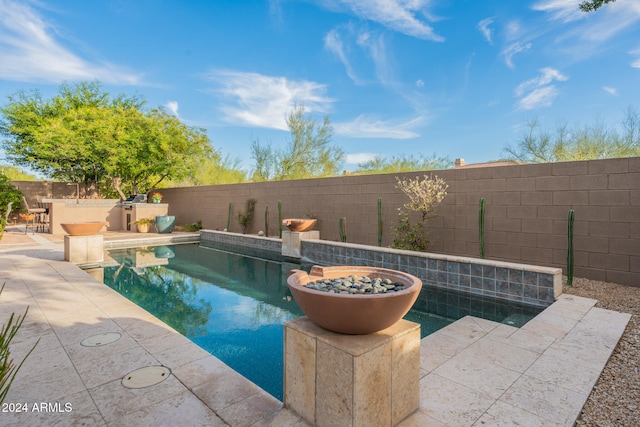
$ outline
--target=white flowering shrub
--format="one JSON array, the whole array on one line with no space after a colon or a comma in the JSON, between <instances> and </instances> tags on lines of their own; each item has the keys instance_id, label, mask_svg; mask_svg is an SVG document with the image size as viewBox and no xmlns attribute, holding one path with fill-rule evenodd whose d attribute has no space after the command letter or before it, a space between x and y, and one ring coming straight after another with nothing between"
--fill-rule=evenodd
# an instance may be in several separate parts
<instances>
[{"instance_id":1,"label":"white flowering shrub","mask_svg":"<svg viewBox=\"0 0 640 427\"><path fill-rule=\"evenodd\" d=\"M437 209L447 195L448 186L445 180L436 176L429 177L425 174L424 178L408 179L402 179L396 178L397 182L396 187L402 191L409 199L399 211L398 223L392 230L395 236L392 244L393 248L420 251L426 251L429 245L425 224L427 220L437 215ZM416 212L420 214L420 221L412 223L411 219L411 212Z\"/></svg>"}]
</instances>

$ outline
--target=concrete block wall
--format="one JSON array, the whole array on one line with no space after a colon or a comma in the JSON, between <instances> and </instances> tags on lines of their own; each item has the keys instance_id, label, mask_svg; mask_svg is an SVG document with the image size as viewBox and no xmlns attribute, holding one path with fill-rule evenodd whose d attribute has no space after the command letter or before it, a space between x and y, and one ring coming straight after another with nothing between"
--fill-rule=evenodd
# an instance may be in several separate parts
<instances>
[{"instance_id":1,"label":"concrete block wall","mask_svg":"<svg viewBox=\"0 0 640 427\"><path fill-rule=\"evenodd\" d=\"M486 199L485 240L485 255L489 259L562 268L566 274L567 218L569 209L575 209L575 276L635 286L640 286L640 157L628 158L541 164L483 167L467 167L429 172L445 179L449 185L448 193L437 217L428 222L433 245L431 252L474 257L479 256L478 213L480 197ZM233 204L229 231L241 232L236 216L245 209L246 199L257 199L254 218L247 232L266 231L264 216L268 205L268 236L278 237L277 202L282 201L282 218L305 218L309 213L318 219L317 229L324 240L339 240L339 218L346 217L347 242L371 245L377 245L377 199L381 196L384 227L382 246L389 246L393 240L391 228L396 222L398 210L407 199L395 186L397 177L424 176L424 172L415 173L350 176L289 181L162 189L170 215L176 215L177 224L188 224L201 220L204 228L222 230L227 227L228 205Z\"/></svg>"},{"instance_id":2,"label":"concrete block wall","mask_svg":"<svg viewBox=\"0 0 640 427\"><path fill-rule=\"evenodd\" d=\"M485 258L560 268L566 273L568 209L575 210L574 246L575 250L575 276L636 286L640 286L640 157L630 158L541 164L449 169L427 173L444 178L449 185L448 194L436 217L428 222L433 252L471 257L479 255L478 210L481 196L486 199L485 240ZM406 202L405 196L395 187L397 177L423 176L425 172L381 175L351 176L304 180L195 187L164 190L171 214L177 216L178 225L201 220L205 228L222 230L226 228L228 205L232 204L230 230L240 232L237 217L249 197L257 200L255 215L248 232L265 231L265 206L269 207L269 236L278 236L277 201L282 201L283 218L306 217L308 213L318 218L318 228L322 239L339 241L339 219L346 216L347 242L377 245L377 199L382 198L384 228L383 246L389 246L393 239L391 228L396 222L398 208Z\"/></svg>"}]
</instances>

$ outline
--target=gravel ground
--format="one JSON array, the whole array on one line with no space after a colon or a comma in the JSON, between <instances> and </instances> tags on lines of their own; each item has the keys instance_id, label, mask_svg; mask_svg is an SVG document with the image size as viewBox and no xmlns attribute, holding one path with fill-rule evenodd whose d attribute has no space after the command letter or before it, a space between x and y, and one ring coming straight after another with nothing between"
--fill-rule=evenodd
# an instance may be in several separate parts
<instances>
[{"instance_id":1,"label":"gravel ground","mask_svg":"<svg viewBox=\"0 0 640 427\"><path fill-rule=\"evenodd\" d=\"M564 286L564 293L581 296L598 300L597 307L628 313L632 315L625 331L590 395L575 425L580 427L585 426L603 427L608 426L624 426L635 427L640 426L640 288L625 286L606 282L575 278L571 287Z\"/></svg>"}]
</instances>

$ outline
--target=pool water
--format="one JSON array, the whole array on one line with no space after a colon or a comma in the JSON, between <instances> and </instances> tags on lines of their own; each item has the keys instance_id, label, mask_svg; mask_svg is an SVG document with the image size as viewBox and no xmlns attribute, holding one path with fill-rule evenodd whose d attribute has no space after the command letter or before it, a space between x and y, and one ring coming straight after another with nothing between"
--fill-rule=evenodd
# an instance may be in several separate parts
<instances>
[{"instance_id":1,"label":"pool water","mask_svg":"<svg viewBox=\"0 0 640 427\"><path fill-rule=\"evenodd\" d=\"M280 400L283 398L283 344L284 322L303 315L290 293L286 281L291 269L311 267L283 261L275 261L223 251L195 244L109 250L107 254L108 266L104 267L104 283L166 323ZM423 337L469 314L519 327L542 310L538 308L504 303L439 289L423 288L420 296L405 319L420 323Z\"/></svg>"}]
</instances>

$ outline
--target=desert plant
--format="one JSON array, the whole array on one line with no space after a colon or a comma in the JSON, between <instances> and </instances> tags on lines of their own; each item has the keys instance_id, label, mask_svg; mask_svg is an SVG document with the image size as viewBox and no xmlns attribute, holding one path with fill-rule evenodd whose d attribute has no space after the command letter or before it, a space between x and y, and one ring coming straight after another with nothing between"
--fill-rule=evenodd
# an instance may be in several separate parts
<instances>
[{"instance_id":1,"label":"desert plant","mask_svg":"<svg viewBox=\"0 0 640 427\"><path fill-rule=\"evenodd\" d=\"M0 331L0 404L3 403L11 385L15 377L27 358L35 348L39 341L39 339L24 357L20 363L16 366L11 356L9 346L22 325L28 313L28 306L23 315L15 316L15 312L11 314L6 324L3 325ZM5 285L4 283L0 289L0 295L1 295Z\"/></svg>"},{"instance_id":2,"label":"desert plant","mask_svg":"<svg viewBox=\"0 0 640 427\"><path fill-rule=\"evenodd\" d=\"M485 258L485 199L480 197L479 218L479 236L480 254L480 258L483 259Z\"/></svg>"},{"instance_id":3,"label":"desert plant","mask_svg":"<svg viewBox=\"0 0 640 427\"><path fill-rule=\"evenodd\" d=\"M12 202L12 210L18 211L22 203L22 194L14 185L10 183L8 177L4 174L0 172L0 240L6 226L6 213L8 208L8 204Z\"/></svg>"},{"instance_id":4,"label":"desert plant","mask_svg":"<svg viewBox=\"0 0 640 427\"><path fill-rule=\"evenodd\" d=\"M265 208L264 220L265 224L265 236L268 237L269 237L269 225L268 208L268 204Z\"/></svg>"},{"instance_id":5,"label":"desert plant","mask_svg":"<svg viewBox=\"0 0 640 427\"><path fill-rule=\"evenodd\" d=\"M573 243L574 225L575 213L573 209L570 209L568 215L568 239L567 262L567 287L572 285L574 266L574 256Z\"/></svg>"},{"instance_id":6,"label":"desert plant","mask_svg":"<svg viewBox=\"0 0 640 427\"><path fill-rule=\"evenodd\" d=\"M340 241L342 242L346 242L347 240L346 227L346 217L343 217L339 219L339 225Z\"/></svg>"},{"instance_id":7,"label":"desert plant","mask_svg":"<svg viewBox=\"0 0 640 427\"><path fill-rule=\"evenodd\" d=\"M429 242L425 225L427 220L436 216L437 208L446 196L448 186L444 179L433 176L430 177L425 175L423 180L417 177L414 179L402 179L396 178L397 182L396 186L409 198L409 202L405 204L402 208L398 208L399 214L398 224L393 228L395 237L391 246L397 249L404 249L422 251L426 250L429 246ZM411 221L410 212L416 212L420 214L420 220L414 224Z\"/></svg>"},{"instance_id":8,"label":"desert plant","mask_svg":"<svg viewBox=\"0 0 640 427\"><path fill-rule=\"evenodd\" d=\"M280 200L278 200L278 220L279 234L279 238L282 238L282 204Z\"/></svg>"},{"instance_id":9,"label":"desert plant","mask_svg":"<svg viewBox=\"0 0 640 427\"><path fill-rule=\"evenodd\" d=\"M228 213L227 222L226 226L225 231L230 231L230 224L232 209L232 205L233 204L229 203L228 208Z\"/></svg>"},{"instance_id":10,"label":"desert plant","mask_svg":"<svg viewBox=\"0 0 640 427\"><path fill-rule=\"evenodd\" d=\"M242 230L242 233L245 234L253 217L256 201L255 199L251 198L246 201L246 211L243 213L238 213L238 222Z\"/></svg>"},{"instance_id":11,"label":"desert plant","mask_svg":"<svg viewBox=\"0 0 640 427\"><path fill-rule=\"evenodd\" d=\"M382 199L380 196L378 199L377 211L378 215L378 222L377 226L378 232L378 246L382 246L383 221L382 220Z\"/></svg>"},{"instance_id":12,"label":"desert plant","mask_svg":"<svg viewBox=\"0 0 640 427\"><path fill-rule=\"evenodd\" d=\"M424 222L411 223L409 212L399 209L399 216L397 225L393 229L395 236L392 245L393 248L400 249L406 249L416 251L426 251L429 245L429 242L426 231L424 229Z\"/></svg>"},{"instance_id":13,"label":"desert plant","mask_svg":"<svg viewBox=\"0 0 640 427\"><path fill-rule=\"evenodd\" d=\"M140 225L151 225L155 223L155 219L151 218L141 218L133 222L133 224Z\"/></svg>"},{"instance_id":14,"label":"desert plant","mask_svg":"<svg viewBox=\"0 0 640 427\"><path fill-rule=\"evenodd\" d=\"M200 230L203 228L201 219L196 222L191 224L190 224L182 226L181 229L186 232L195 232Z\"/></svg>"}]
</instances>

